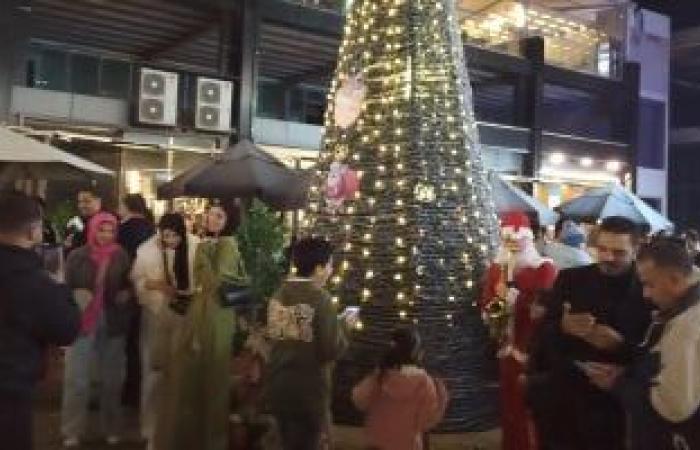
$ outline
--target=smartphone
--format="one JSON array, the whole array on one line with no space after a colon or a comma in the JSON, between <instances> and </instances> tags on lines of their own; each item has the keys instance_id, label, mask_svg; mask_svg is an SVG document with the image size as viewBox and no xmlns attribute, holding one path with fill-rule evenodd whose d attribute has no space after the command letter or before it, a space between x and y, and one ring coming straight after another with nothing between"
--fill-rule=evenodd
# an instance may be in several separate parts
<instances>
[{"instance_id":1,"label":"smartphone","mask_svg":"<svg viewBox=\"0 0 700 450\"><path fill-rule=\"evenodd\" d=\"M580 370L585 373L587 373L589 369L589 363L587 362L576 360L572 362L574 363L574 365Z\"/></svg>"}]
</instances>

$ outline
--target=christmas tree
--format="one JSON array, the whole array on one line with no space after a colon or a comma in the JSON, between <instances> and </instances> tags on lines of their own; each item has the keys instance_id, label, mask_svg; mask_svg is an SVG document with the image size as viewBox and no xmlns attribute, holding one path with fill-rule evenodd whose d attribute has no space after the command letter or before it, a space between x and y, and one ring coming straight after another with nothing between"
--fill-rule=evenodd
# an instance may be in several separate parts
<instances>
[{"instance_id":1,"label":"christmas tree","mask_svg":"<svg viewBox=\"0 0 700 450\"><path fill-rule=\"evenodd\" d=\"M357 419L348 400L351 386L369 370L388 346L388 336L394 327L404 324L416 324L422 336L428 370L445 379L453 397L443 430L483 430L495 424L497 405L489 341L476 304L481 276L496 247L497 221L480 151L454 0L355 0L348 13L337 69L328 98L325 136L304 226L312 233L326 237L338 246L338 271L330 283L336 303L361 306L361 329L355 334L350 354L337 368L336 420L345 422Z\"/></svg>"}]
</instances>

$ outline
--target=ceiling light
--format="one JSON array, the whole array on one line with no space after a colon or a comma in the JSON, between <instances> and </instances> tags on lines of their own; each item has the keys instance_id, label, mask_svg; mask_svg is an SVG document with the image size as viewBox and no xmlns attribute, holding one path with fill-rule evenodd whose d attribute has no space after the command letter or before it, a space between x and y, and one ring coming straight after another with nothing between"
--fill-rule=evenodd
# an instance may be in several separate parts
<instances>
[{"instance_id":1,"label":"ceiling light","mask_svg":"<svg viewBox=\"0 0 700 450\"><path fill-rule=\"evenodd\" d=\"M550 154L549 160L551 164L555 165L559 165L563 164L566 160L566 158L564 154L560 153L555 153L551 155Z\"/></svg>"},{"instance_id":2,"label":"ceiling light","mask_svg":"<svg viewBox=\"0 0 700 450\"><path fill-rule=\"evenodd\" d=\"M511 11L511 15L515 24L515 26L519 28L523 28L526 24L527 18L525 8L521 3L514 3Z\"/></svg>"},{"instance_id":3,"label":"ceiling light","mask_svg":"<svg viewBox=\"0 0 700 450\"><path fill-rule=\"evenodd\" d=\"M620 171L622 167L622 163L619 161L612 160L614 161L608 161L606 164L606 170L610 172L616 172Z\"/></svg>"},{"instance_id":4,"label":"ceiling light","mask_svg":"<svg viewBox=\"0 0 700 450\"><path fill-rule=\"evenodd\" d=\"M580 160L580 162L581 166L586 167L590 167L593 165L593 161L591 158L585 157Z\"/></svg>"}]
</instances>

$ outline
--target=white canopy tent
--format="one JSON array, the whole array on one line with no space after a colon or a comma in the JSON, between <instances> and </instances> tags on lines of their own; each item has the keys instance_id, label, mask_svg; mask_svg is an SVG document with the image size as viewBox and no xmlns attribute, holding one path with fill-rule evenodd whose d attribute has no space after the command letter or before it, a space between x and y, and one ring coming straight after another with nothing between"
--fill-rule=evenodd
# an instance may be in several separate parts
<instances>
[{"instance_id":1,"label":"white canopy tent","mask_svg":"<svg viewBox=\"0 0 700 450\"><path fill-rule=\"evenodd\" d=\"M68 166L79 171L89 172L96 174L113 176L114 172L102 166L21 134L0 125L0 163L4 166L15 166L15 169L3 170L4 178L8 178L9 173L20 173L24 170L17 171L16 167L32 163L36 163L43 166L50 165ZM41 170L42 177L51 178L60 178L60 170L52 172L50 167L45 167L46 170ZM30 168L23 171L29 174L34 173Z\"/></svg>"}]
</instances>

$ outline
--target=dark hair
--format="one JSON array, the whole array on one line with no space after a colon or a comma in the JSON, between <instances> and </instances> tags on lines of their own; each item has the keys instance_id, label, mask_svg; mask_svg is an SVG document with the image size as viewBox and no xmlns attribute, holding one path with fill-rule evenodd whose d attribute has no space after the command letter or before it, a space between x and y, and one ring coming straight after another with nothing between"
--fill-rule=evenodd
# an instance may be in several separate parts
<instances>
[{"instance_id":1,"label":"dark hair","mask_svg":"<svg viewBox=\"0 0 700 450\"><path fill-rule=\"evenodd\" d=\"M175 256L173 264L173 271L176 277L175 284L171 283L179 290L188 290L190 286L189 267L189 252L187 238L187 232L184 219L182 215L174 213L169 213L162 216L159 222L158 227L160 231L167 230L177 233L182 239L180 244L175 251ZM163 251L164 268L166 275L166 279L170 277L165 259L165 251Z\"/></svg>"},{"instance_id":2,"label":"dark hair","mask_svg":"<svg viewBox=\"0 0 700 450\"><path fill-rule=\"evenodd\" d=\"M32 196L32 199L39 205L42 210L42 212L45 212L47 207L46 201L40 196L38 195L34 196Z\"/></svg>"},{"instance_id":3,"label":"dark hair","mask_svg":"<svg viewBox=\"0 0 700 450\"><path fill-rule=\"evenodd\" d=\"M555 224L555 237L558 239L562 231L564 223L568 220L568 219L562 216L562 217L557 220Z\"/></svg>"},{"instance_id":4,"label":"dark hair","mask_svg":"<svg viewBox=\"0 0 700 450\"><path fill-rule=\"evenodd\" d=\"M398 369L404 365L418 364L421 347L421 340L416 328L401 327L394 330L391 335L390 348L385 354L380 364L379 371L379 376L380 380L384 377L387 371L391 369Z\"/></svg>"},{"instance_id":5,"label":"dark hair","mask_svg":"<svg viewBox=\"0 0 700 450\"><path fill-rule=\"evenodd\" d=\"M98 193L96 189L90 188L82 188L78 190L77 194L83 193L87 193L91 195L93 198L102 200L102 196Z\"/></svg>"},{"instance_id":6,"label":"dark hair","mask_svg":"<svg viewBox=\"0 0 700 450\"><path fill-rule=\"evenodd\" d=\"M233 236L236 232L240 224L240 207L233 201L217 200L209 206L211 207L218 207L222 209L226 215L226 224L219 235L222 236Z\"/></svg>"},{"instance_id":7,"label":"dark hair","mask_svg":"<svg viewBox=\"0 0 700 450\"><path fill-rule=\"evenodd\" d=\"M154 221L153 213L151 211L147 206L146 202L144 198L141 194L128 194L123 197L122 201L125 206L131 213L140 214L150 222L153 223Z\"/></svg>"},{"instance_id":8,"label":"dark hair","mask_svg":"<svg viewBox=\"0 0 700 450\"><path fill-rule=\"evenodd\" d=\"M333 252L333 247L327 240L319 238L303 238L294 244L292 250L292 261L298 275L302 277L307 277L311 276L316 268L320 266L325 266L331 259Z\"/></svg>"},{"instance_id":9,"label":"dark hair","mask_svg":"<svg viewBox=\"0 0 700 450\"><path fill-rule=\"evenodd\" d=\"M24 231L27 227L42 220L42 208L36 200L23 193L15 191L5 191L0 193L0 232L7 233L16 233Z\"/></svg>"},{"instance_id":10,"label":"dark hair","mask_svg":"<svg viewBox=\"0 0 700 450\"><path fill-rule=\"evenodd\" d=\"M643 245L638 254L637 258L638 262L647 261L653 262L657 267L675 270L687 276L693 273L694 267L693 261L689 253L684 239L676 237L663 236L654 238L651 242Z\"/></svg>"},{"instance_id":11,"label":"dark hair","mask_svg":"<svg viewBox=\"0 0 700 450\"><path fill-rule=\"evenodd\" d=\"M540 238L544 235L546 230L542 226L540 222L538 212L527 212L526 215L530 222L530 226L536 239Z\"/></svg>"},{"instance_id":12,"label":"dark hair","mask_svg":"<svg viewBox=\"0 0 700 450\"><path fill-rule=\"evenodd\" d=\"M599 227L599 232L604 232L621 235L629 235L635 244L639 242L641 238L641 228L631 220L620 216L611 216L603 219Z\"/></svg>"}]
</instances>

